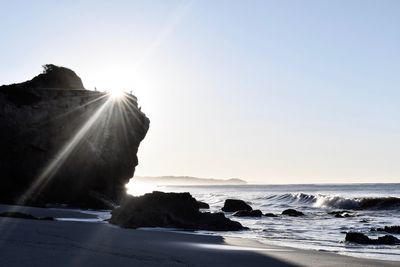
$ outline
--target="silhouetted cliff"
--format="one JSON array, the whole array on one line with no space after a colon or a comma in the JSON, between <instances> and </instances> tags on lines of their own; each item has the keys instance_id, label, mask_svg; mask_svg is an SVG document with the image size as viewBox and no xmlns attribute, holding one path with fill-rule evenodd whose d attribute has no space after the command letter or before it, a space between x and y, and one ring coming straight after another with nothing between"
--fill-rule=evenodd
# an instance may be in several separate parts
<instances>
[{"instance_id":1,"label":"silhouetted cliff","mask_svg":"<svg viewBox=\"0 0 400 267\"><path fill-rule=\"evenodd\" d=\"M20 89L27 88L39 88L43 89L47 88L68 89L85 90L82 81L79 76L77 76L75 72L67 68L58 66L51 64L47 64L43 66L43 72L32 79L28 81L16 84L9 85L4 86L4 88Z\"/></svg>"},{"instance_id":2,"label":"silhouetted cliff","mask_svg":"<svg viewBox=\"0 0 400 267\"><path fill-rule=\"evenodd\" d=\"M84 89L81 79L70 69L47 64L43 73L26 82L0 87L0 175L1 179L0 194L0 201L10 203L27 203L39 205L46 203L60 203L82 207L103 207L107 201L116 202L126 193L124 186L133 175L138 161L136 154L140 143L144 139L149 127L149 119L140 110L134 96L126 94L120 99L112 99L105 93L89 91Z\"/></svg>"}]
</instances>

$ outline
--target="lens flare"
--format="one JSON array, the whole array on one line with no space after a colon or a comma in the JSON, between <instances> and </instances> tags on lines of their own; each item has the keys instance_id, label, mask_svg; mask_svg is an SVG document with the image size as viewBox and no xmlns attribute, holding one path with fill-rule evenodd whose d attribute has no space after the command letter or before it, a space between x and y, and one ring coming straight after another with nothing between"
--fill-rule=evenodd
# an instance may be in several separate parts
<instances>
[{"instance_id":1,"label":"lens flare","mask_svg":"<svg viewBox=\"0 0 400 267\"><path fill-rule=\"evenodd\" d=\"M133 196L139 196L143 195L147 193L152 193L150 192L157 191L158 186L155 184L150 183L138 182L133 179L126 185L127 191L127 193Z\"/></svg>"},{"instance_id":2,"label":"lens flare","mask_svg":"<svg viewBox=\"0 0 400 267\"><path fill-rule=\"evenodd\" d=\"M109 93L110 98L115 100L120 99L122 99L123 98L125 94L124 90L120 89L113 89L115 90L110 90Z\"/></svg>"}]
</instances>

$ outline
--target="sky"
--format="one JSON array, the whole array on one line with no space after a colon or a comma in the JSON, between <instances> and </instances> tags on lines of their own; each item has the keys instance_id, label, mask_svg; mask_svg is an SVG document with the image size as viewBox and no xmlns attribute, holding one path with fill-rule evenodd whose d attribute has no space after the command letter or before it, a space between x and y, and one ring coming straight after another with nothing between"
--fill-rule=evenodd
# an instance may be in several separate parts
<instances>
[{"instance_id":1,"label":"sky","mask_svg":"<svg viewBox=\"0 0 400 267\"><path fill-rule=\"evenodd\" d=\"M137 95L140 105L151 121L150 129L139 150L139 163L135 173L142 176L175 175L222 178L241 178L253 183L297 183L400 182L400 30L400 1L356 1L352 0L318 1L260 1L206 1L89 1L10 1L0 0L0 84L8 84L27 80L41 72L41 65L50 63L71 68L81 77L86 88L102 90L124 89Z\"/></svg>"}]
</instances>

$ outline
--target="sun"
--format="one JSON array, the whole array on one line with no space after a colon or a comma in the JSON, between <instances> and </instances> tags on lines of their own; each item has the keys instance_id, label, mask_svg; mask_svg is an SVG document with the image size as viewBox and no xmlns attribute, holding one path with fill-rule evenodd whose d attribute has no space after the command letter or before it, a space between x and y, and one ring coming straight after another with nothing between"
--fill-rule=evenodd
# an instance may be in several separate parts
<instances>
[{"instance_id":1,"label":"sun","mask_svg":"<svg viewBox=\"0 0 400 267\"><path fill-rule=\"evenodd\" d=\"M123 98L125 94L124 90L120 89L114 89L109 91L109 94L112 99L117 99L115 100Z\"/></svg>"},{"instance_id":2,"label":"sun","mask_svg":"<svg viewBox=\"0 0 400 267\"><path fill-rule=\"evenodd\" d=\"M139 196L143 195L147 193L150 193L156 190L158 186L156 184L141 182L135 181L135 179L131 179L127 185L125 186L127 189L127 193L134 196Z\"/></svg>"}]
</instances>

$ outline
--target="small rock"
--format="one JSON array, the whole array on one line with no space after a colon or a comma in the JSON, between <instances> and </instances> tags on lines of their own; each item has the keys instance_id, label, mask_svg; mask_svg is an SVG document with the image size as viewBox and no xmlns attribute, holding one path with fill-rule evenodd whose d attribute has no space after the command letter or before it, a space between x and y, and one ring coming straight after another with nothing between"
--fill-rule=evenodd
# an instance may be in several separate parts
<instances>
[{"instance_id":1,"label":"small rock","mask_svg":"<svg viewBox=\"0 0 400 267\"><path fill-rule=\"evenodd\" d=\"M395 234L400 234L400 226L386 226L383 228L376 228L378 229L372 228L371 231L378 231L390 233Z\"/></svg>"},{"instance_id":2,"label":"small rock","mask_svg":"<svg viewBox=\"0 0 400 267\"><path fill-rule=\"evenodd\" d=\"M262 216L262 212L259 210L254 210L250 211L244 210L240 210L242 211L238 211L233 214L233 216L240 217L260 217Z\"/></svg>"},{"instance_id":3,"label":"small rock","mask_svg":"<svg viewBox=\"0 0 400 267\"><path fill-rule=\"evenodd\" d=\"M232 199L228 199L226 200L225 201L224 206L222 209L222 211L229 212L234 212L244 210L250 211L253 210L252 207L242 200Z\"/></svg>"},{"instance_id":4,"label":"small rock","mask_svg":"<svg viewBox=\"0 0 400 267\"><path fill-rule=\"evenodd\" d=\"M355 215L356 214L349 212L351 211L343 210L341 211L336 211L328 212L328 214L333 215L335 216L333 217L339 218L343 218L354 217Z\"/></svg>"},{"instance_id":5,"label":"small rock","mask_svg":"<svg viewBox=\"0 0 400 267\"><path fill-rule=\"evenodd\" d=\"M267 217L278 217L278 216L272 213L265 213L264 216Z\"/></svg>"},{"instance_id":6,"label":"small rock","mask_svg":"<svg viewBox=\"0 0 400 267\"><path fill-rule=\"evenodd\" d=\"M338 211L334 211L328 212L328 214L333 215L347 213L352 213L350 211L344 210L340 210Z\"/></svg>"},{"instance_id":7,"label":"small rock","mask_svg":"<svg viewBox=\"0 0 400 267\"><path fill-rule=\"evenodd\" d=\"M301 212L293 209L287 209L283 211L282 214L282 215L293 216L293 217L304 216L304 213Z\"/></svg>"}]
</instances>

